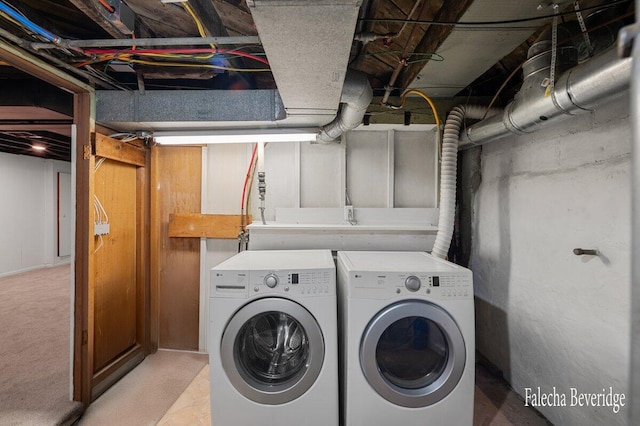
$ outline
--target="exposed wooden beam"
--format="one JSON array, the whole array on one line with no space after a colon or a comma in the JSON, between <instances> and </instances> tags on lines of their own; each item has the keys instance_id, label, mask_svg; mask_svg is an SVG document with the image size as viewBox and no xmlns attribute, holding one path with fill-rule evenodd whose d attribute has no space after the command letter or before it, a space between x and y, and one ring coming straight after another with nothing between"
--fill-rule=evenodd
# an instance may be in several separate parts
<instances>
[{"instance_id":1,"label":"exposed wooden beam","mask_svg":"<svg viewBox=\"0 0 640 426\"><path fill-rule=\"evenodd\" d=\"M436 52L453 30L453 26L430 25L424 36L416 47L415 52L422 53ZM461 0L454 2L445 2L443 6L435 17L434 21L458 21L467 9L473 2L473 0ZM401 88L406 88L413 81L428 62L412 64L405 68L401 74L399 80Z\"/></svg>"},{"instance_id":2,"label":"exposed wooden beam","mask_svg":"<svg viewBox=\"0 0 640 426\"><path fill-rule=\"evenodd\" d=\"M107 17L103 14L101 9L104 8L97 0L69 0L71 4L72 4L80 10L103 29L110 35L115 38L124 38L127 36L119 31Z\"/></svg>"},{"instance_id":3,"label":"exposed wooden beam","mask_svg":"<svg viewBox=\"0 0 640 426\"><path fill-rule=\"evenodd\" d=\"M57 87L73 93L88 93L93 92L93 88L82 82L70 76L27 52L5 42L0 39L0 60L5 61L14 67L24 72L40 79Z\"/></svg>"},{"instance_id":4,"label":"exposed wooden beam","mask_svg":"<svg viewBox=\"0 0 640 426\"><path fill-rule=\"evenodd\" d=\"M111 159L116 161L141 167L146 166L146 154L145 150L98 133L95 136L95 155L101 157Z\"/></svg>"},{"instance_id":5,"label":"exposed wooden beam","mask_svg":"<svg viewBox=\"0 0 640 426\"><path fill-rule=\"evenodd\" d=\"M227 36L228 34L226 28L223 24L221 19L211 0L189 0L188 2L202 24L207 35L208 36Z\"/></svg>"},{"instance_id":6,"label":"exposed wooden beam","mask_svg":"<svg viewBox=\"0 0 640 426\"><path fill-rule=\"evenodd\" d=\"M250 12L240 7L223 0L213 0L214 6L217 12L228 31L247 36L257 36L257 31L254 25Z\"/></svg>"}]
</instances>

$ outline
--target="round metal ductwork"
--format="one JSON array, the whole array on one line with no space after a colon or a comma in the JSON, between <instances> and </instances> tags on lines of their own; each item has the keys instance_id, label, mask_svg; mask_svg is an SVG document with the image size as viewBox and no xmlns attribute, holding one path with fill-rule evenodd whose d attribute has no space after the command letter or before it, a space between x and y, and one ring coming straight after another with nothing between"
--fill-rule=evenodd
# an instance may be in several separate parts
<instances>
[{"instance_id":1,"label":"round metal ductwork","mask_svg":"<svg viewBox=\"0 0 640 426\"><path fill-rule=\"evenodd\" d=\"M545 76L548 76L552 60L552 30L549 28L542 32L536 41L528 50L527 60L523 66L523 81L534 75L544 71ZM578 63L578 51L570 38L576 34L573 25L562 24L557 27L557 41L559 45L557 50L556 71L559 74L577 65Z\"/></svg>"}]
</instances>

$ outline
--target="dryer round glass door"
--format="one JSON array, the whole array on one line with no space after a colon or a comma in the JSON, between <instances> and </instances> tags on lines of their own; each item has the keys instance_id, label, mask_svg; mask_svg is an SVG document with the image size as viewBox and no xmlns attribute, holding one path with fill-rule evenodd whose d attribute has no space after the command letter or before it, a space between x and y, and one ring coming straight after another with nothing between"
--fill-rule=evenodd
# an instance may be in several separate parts
<instances>
[{"instance_id":1,"label":"dryer round glass door","mask_svg":"<svg viewBox=\"0 0 640 426\"><path fill-rule=\"evenodd\" d=\"M247 398L263 404L281 404L294 400L306 392L318 377L324 360L324 344L322 332L317 322L310 312L300 305L287 299L277 298L265 298L251 302L243 307L231 318L224 332L221 344L221 361L228 378L236 389Z\"/></svg>"},{"instance_id":2,"label":"dryer round glass door","mask_svg":"<svg viewBox=\"0 0 640 426\"><path fill-rule=\"evenodd\" d=\"M462 333L453 318L444 310L436 305L424 301L408 300L388 306L376 315L369 323L362 337L360 348L360 361L363 372L367 380L377 393L394 404L412 408L429 406L445 398L457 385L464 370L466 359L466 349Z\"/></svg>"}]
</instances>

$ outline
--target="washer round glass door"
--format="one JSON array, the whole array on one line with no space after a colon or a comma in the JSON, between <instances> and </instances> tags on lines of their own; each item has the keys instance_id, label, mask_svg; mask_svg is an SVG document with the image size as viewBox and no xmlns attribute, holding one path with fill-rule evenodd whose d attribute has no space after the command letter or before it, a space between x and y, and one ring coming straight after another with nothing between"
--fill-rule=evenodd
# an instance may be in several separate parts
<instances>
[{"instance_id":1,"label":"washer round glass door","mask_svg":"<svg viewBox=\"0 0 640 426\"><path fill-rule=\"evenodd\" d=\"M387 400L397 405L414 408L429 406L445 398L457 385L462 375L466 360L466 349L462 334L457 324L448 313L436 305L424 301L408 300L388 306L376 315L369 323L363 334L360 347L360 361L363 372L367 380L377 393Z\"/></svg>"},{"instance_id":2,"label":"washer round glass door","mask_svg":"<svg viewBox=\"0 0 640 426\"><path fill-rule=\"evenodd\" d=\"M279 298L264 298L249 303L236 312L225 328L221 344L221 359L223 367L230 381L237 390L246 397L258 403L274 405L289 402L304 394L313 384L319 375L324 359L324 342L321 330L316 320L308 310L291 300Z\"/></svg>"}]
</instances>

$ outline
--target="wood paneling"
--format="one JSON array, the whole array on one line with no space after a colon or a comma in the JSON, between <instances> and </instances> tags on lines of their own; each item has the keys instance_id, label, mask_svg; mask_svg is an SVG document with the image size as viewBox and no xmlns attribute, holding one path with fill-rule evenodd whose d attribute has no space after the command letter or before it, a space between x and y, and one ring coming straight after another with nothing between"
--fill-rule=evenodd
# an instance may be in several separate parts
<instances>
[{"instance_id":1,"label":"wood paneling","mask_svg":"<svg viewBox=\"0 0 640 426\"><path fill-rule=\"evenodd\" d=\"M157 146L152 149L151 178L152 182L151 207L152 211L151 234L151 298L152 342L161 348L188 350L198 350L199 342L200 240L191 238L170 238L168 230L170 213L199 213L201 208L201 147L167 147Z\"/></svg>"},{"instance_id":2,"label":"wood paneling","mask_svg":"<svg viewBox=\"0 0 640 426\"><path fill-rule=\"evenodd\" d=\"M137 233L136 226L137 206L136 167L111 160L106 160L95 173L95 194L107 213L110 226L109 234L95 238L95 260L96 264L95 283L95 320L94 373L100 370L117 357L135 345L137 329L136 313L137 307L136 270L136 245Z\"/></svg>"},{"instance_id":3,"label":"wood paneling","mask_svg":"<svg viewBox=\"0 0 640 426\"><path fill-rule=\"evenodd\" d=\"M102 236L90 236L91 255L88 303L89 322L88 339L91 367L91 384L90 401L95 399L139 363L150 353L149 342L149 313L148 309L149 265L148 261L149 239L149 154L143 149L131 146L127 149L120 150L122 143L100 135L94 137L95 145L102 148L98 152L117 159L99 156L104 160L96 170L96 155L90 155L92 190L106 213L99 208L91 209L91 225L96 221L109 222L109 233Z\"/></svg>"},{"instance_id":4,"label":"wood paneling","mask_svg":"<svg viewBox=\"0 0 640 426\"><path fill-rule=\"evenodd\" d=\"M201 214L170 214L168 232L170 237L178 237L230 239L237 239L242 229L242 215L223 215ZM252 217L250 214L246 222L252 223Z\"/></svg>"}]
</instances>

